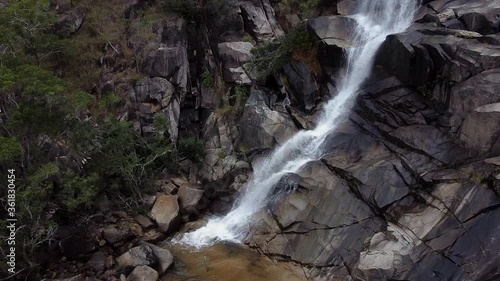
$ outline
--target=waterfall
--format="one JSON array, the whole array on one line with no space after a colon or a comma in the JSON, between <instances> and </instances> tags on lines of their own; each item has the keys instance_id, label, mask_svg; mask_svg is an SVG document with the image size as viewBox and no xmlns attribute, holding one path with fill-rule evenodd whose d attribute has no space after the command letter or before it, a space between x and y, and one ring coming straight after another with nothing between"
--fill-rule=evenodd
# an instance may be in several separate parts
<instances>
[{"instance_id":1,"label":"waterfall","mask_svg":"<svg viewBox=\"0 0 500 281\"><path fill-rule=\"evenodd\" d=\"M358 21L358 27L352 31L354 38L353 47L348 51L346 65L343 76L339 84L339 90L336 96L327 103L314 130L301 131L277 148L254 168L254 174L246 186L240 197L235 203L232 209L226 216L213 218L203 227L193 232L187 233L179 240L182 243L196 247L203 247L224 240L239 242L247 235L255 214L268 204L271 191L284 175L297 172L308 162L321 159L324 152L320 149L325 139L346 117L360 89L361 85L370 74L373 67L373 60L378 49L388 35L404 31L412 22L417 5L417 0L364 0L358 4L357 14L351 16Z\"/></svg>"}]
</instances>

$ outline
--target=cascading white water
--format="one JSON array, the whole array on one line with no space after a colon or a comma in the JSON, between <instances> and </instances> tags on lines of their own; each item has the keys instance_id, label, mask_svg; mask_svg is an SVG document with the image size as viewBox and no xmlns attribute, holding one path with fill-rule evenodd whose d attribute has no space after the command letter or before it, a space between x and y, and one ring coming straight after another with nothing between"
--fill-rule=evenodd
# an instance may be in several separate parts
<instances>
[{"instance_id":1,"label":"cascading white water","mask_svg":"<svg viewBox=\"0 0 500 281\"><path fill-rule=\"evenodd\" d=\"M387 35L404 31L411 23L417 6L417 0L365 0L359 4L357 14L353 16L357 21L359 25L357 29L353 31L354 40L353 47L348 51L345 73L341 80L338 94L328 102L323 111L317 126L314 130L306 131L301 131L276 149L254 169L254 173L251 179L247 184L245 190L235 204L232 210L226 216L209 219L207 225L191 233L186 233L179 242L199 248L223 240L239 242L247 235L253 216L267 204L272 189L285 174L298 172L306 163L319 159L323 156L323 152L320 148L326 137L342 122L356 97L361 85L370 74L376 52Z\"/></svg>"}]
</instances>

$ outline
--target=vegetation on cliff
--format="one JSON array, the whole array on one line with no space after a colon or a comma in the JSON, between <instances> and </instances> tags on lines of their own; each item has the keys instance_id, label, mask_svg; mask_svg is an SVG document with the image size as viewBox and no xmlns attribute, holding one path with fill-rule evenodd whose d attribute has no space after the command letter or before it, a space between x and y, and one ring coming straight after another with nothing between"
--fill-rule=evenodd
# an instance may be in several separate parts
<instances>
[{"instance_id":1,"label":"vegetation on cliff","mask_svg":"<svg viewBox=\"0 0 500 281\"><path fill-rule=\"evenodd\" d=\"M109 38L108 35L119 36L124 34L125 30L104 30L119 25L106 13L107 20L97 9L88 10L86 24L78 35L68 39L55 35L56 16L47 0L19 0L0 8L0 176L5 179L7 169L15 169L17 190L16 207L19 222L17 268L27 270L22 274L37 270L39 261L35 255L37 249L50 241L54 224L85 214L98 194L105 193L111 196L124 197L138 204L143 193L153 188L152 182L159 173L176 172L178 162L186 157L199 161L202 154L203 143L195 138L183 141L179 152L170 142L168 135L168 126L163 115L155 117L153 134L142 136L134 130L131 122L119 121L113 113L115 106L122 102L122 96L112 93L97 96L92 85L96 82L99 66L95 47L112 46L118 38ZM0 230L2 239L7 236L3 226ZM0 196L5 199L6 190L2 189ZM2 262L1 271L6 272ZM5 210L1 211L3 218Z\"/></svg>"}]
</instances>

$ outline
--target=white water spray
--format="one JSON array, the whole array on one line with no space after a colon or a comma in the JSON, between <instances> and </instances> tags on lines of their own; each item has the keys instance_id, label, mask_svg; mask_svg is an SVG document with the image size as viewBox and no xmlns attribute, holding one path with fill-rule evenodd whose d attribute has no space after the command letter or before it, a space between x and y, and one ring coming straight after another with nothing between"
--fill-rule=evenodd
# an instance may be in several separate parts
<instances>
[{"instance_id":1,"label":"white water spray","mask_svg":"<svg viewBox=\"0 0 500 281\"><path fill-rule=\"evenodd\" d=\"M359 25L357 29L353 31L354 40L353 47L348 51L345 73L341 81L338 94L326 104L316 129L308 131L301 131L275 150L261 163L255 168L253 176L247 185L245 190L232 209L226 216L209 219L207 225L193 232L184 234L180 242L197 248L206 246L222 240L239 242L247 235L254 215L268 203L271 191L283 176L289 173L296 173L308 162L320 159L324 153L320 148L325 139L345 118L362 84L369 75L373 66L373 61L377 50L385 39L387 35L402 32L411 24L417 5L416 0L365 0L359 5L357 14L353 16L357 21Z\"/></svg>"}]
</instances>

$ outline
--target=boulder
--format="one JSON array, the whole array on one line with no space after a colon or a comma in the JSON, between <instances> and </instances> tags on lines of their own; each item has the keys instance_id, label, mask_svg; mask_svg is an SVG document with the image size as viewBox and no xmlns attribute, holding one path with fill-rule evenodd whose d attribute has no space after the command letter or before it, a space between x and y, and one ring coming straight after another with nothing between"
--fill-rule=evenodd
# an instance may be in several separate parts
<instances>
[{"instance_id":1,"label":"boulder","mask_svg":"<svg viewBox=\"0 0 500 281\"><path fill-rule=\"evenodd\" d=\"M325 16L312 19L307 22L307 27L310 32L318 38L321 42L318 52L318 58L324 66L332 66L337 67L341 65L343 61L343 55L352 45L352 29L354 31L358 24L354 18L347 16Z\"/></svg>"},{"instance_id":2,"label":"boulder","mask_svg":"<svg viewBox=\"0 0 500 281\"><path fill-rule=\"evenodd\" d=\"M459 138L465 147L471 148L482 153L486 153L491 152L496 153L500 152L500 145L499 141L500 129L500 103L496 103L494 104L490 104L476 108L473 113L468 114L464 119L459 132ZM477 129L481 127L481 131Z\"/></svg>"},{"instance_id":3,"label":"boulder","mask_svg":"<svg viewBox=\"0 0 500 281\"><path fill-rule=\"evenodd\" d=\"M462 22L467 30L474 31L485 35L499 32L500 20L498 16L500 12L500 6L497 0L473 0L463 6L463 2L457 1L452 1L445 6L448 9L453 9L459 21Z\"/></svg>"},{"instance_id":4,"label":"boulder","mask_svg":"<svg viewBox=\"0 0 500 281\"><path fill-rule=\"evenodd\" d=\"M318 161L309 163L298 173L287 177L288 182L293 182L298 185L298 189L282 196L280 200L276 202L271 210L273 218L269 218L269 212L264 212L253 230L252 238L249 242L251 246L257 246L267 254L284 256L297 261L320 267L338 262L353 263L358 259L357 252L362 250L365 239L372 236L378 229L382 229L383 223L376 218L370 207L352 193L349 186L351 183L344 181L322 163ZM310 249L318 249L318 251L310 251ZM277 227L272 225L277 223Z\"/></svg>"},{"instance_id":5,"label":"boulder","mask_svg":"<svg viewBox=\"0 0 500 281\"><path fill-rule=\"evenodd\" d=\"M226 42L239 41L245 34L245 29L243 19L241 15L241 9L237 1L226 1L221 5L215 5L219 7L204 10L206 12L205 16L207 17L205 23L209 31L207 35L209 36L210 42L214 42L216 44L222 42Z\"/></svg>"},{"instance_id":6,"label":"boulder","mask_svg":"<svg viewBox=\"0 0 500 281\"><path fill-rule=\"evenodd\" d=\"M88 264L93 270L97 272L101 270L104 270L106 266L106 262L108 257L104 252L97 252L93 254L88 262Z\"/></svg>"},{"instance_id":7,"label":"boulder","mask_svg":"<svg viewBox=\"0 0 500 281\"><path fill-rule=\"evenodd\" d=\"M142 66L142 71L146 74L152 77L161 77L166 79L175 85L186 90L188 84L189 70L189 65L187 51L187 45L186 22L181 18L173 18L166 21L159 32L162 40L160 43L156 42L149 43L145 48L145 57Z\"/></svg>"},{"instance_id":8,"label":"boulder","mask_svg":"<svg viewBox=\"0 0 500 281\"><path fill-rule=\"evenodd\" d=\"M119 230L115 227L109 226L102 231L102 236L108 243L113 244L114 244L122 240L124 236L124 234Z\"/></svg>"},{"instance_id":9,"label":"boulder","mask_svg":"<svg viewBox=\"0 0 500 281\"><path fill-rule=\"evenodd\" d=\"M341 0L337 5L337 12L341 15L351 15L355 13L356 11L357 4L358 4L356 0Z\"/></svg>"},{"instance_id":10,"label":"boulder","mask_svg":"<svg viewBox=\"0 0 500 281\"><path fill-rule=\"evenodd\" d=\"M155 225L153 221L148 217L144 215L138 215L134 217L135 221L145 229L147 229Z\"/></svg>"},{"instance_id":11,"label":"boulder","mask_svg":"<svg viewBox=\"0 0 500 281\"><path fill-rule=\"evenodd\" d=\"M132 248L125 253L118 257L116 260L118 264L119 271L123 271L127 272L131 271L135 267L144 265L151 266L158 262L158 257L154 253L151 247L147 245L143 245Z\"/></svg>"},{"instance_id":12,"label":"boulder","mask_svg":"<svg viewBox=\"0 0 500 281\"><path fill-rule=\"evenodd\" d=\"M200 201L202 198L204 191L199 188L201 187L194 185L184 185L179 188L177 195L179 198L180 204L182 208L183 209L187 210L188 209L194 209Z\"/></svg>"},{"instance_id":13,"label":"boulder","mask_svg":"<svg viewBox=\"0 0 500 281\"><path fill-rule=\"evenodd\" d=\"M154 281L158 280L159 275L157 271L148 266L143 265L135 268L127 278L126 280L129 281Z\"/></svg>"},{"instance_id":14,"label":"boulder","mask_svg":"<svg viewBox=\"0 0 500 281\"><path fill-rule=\"evenodd\" d=\"M295 134L298 130L288 114L276 110L272 110L269 106L269 99L266 93L262 90L256 88L252 88L250 96L246 103L240 123L241 144L249 151L263 149L268 149L272 148L277 144L281 144Z\"/></svg>"},{"instance_id":15,"label":"boulder","mask_svg":"<svg viewBox=\"0 0 500 281\"><path fill-rule=\"evenodd\" d=\"M155 77L153 78L146 78L138 80L135 84L133 91L130 92L131 97L130 97L133 102L152 102L160 104L165 107L169 104L175 89L174 87L167 79L159 77Z\"/></svg>"},{"instance_id":16,"label":"boulder","mask_svg":"<svg viewBox=\"0 0 500 281\"><path fill-rule=\"evenodd\" d=\"M222 61L223 65L223 77L226 82L242 84L250 84L251 82L247 75L242 67L243 65L251 60L251 54L250 52L253 47L253 44L246 42L226 42L218 44L218 52L219 56Z\"/></svg>"},{"instance_id":17,"label":"boulder","mask_svg":"<svg viewBox=\"0 0 500 281\"><path fill-rule=\"evenodd\" d=\"M381 65L391 74L399 78L405 85L424 86L437 80L437 73L452 83L459 83L483 71L500 67L500 46L482 44L476 35L457 30L438 29L424 25L415 25L411 31L394 35L389 35L380 48L375 62Z\"/></svg>"},{"instance_id":18,"label":"boulder","mask_svg":"<svg viewBox=\"0 0 500 281\"><path fill-rule=\"evenodd\" d=\"M149 216L157 223L160 230L165 233L172 231L177 225L177 221L179 214L179 210L178 197L174 195L162 195L158 196Z\"/></svg>"},{"instance_id":19,"label":"boulder","mask_svg":"<svg viewBox=\"0 0 500 281\"><path fill-rule=\"evenodd\" d=\"M153 253L158 260L158 264L157 269L160 275L164 274L167 270L173 263L174 259L171 253L167 249L161 248L153 244L145 242L141 242L141 245L145 245L150 247L152 249Z\"/></svg>"},{"instance_id":20,"label":"boulder","mask_svg":"<svg viewBox=\"0 0 500 281\"><path fill-rule=\"evenodd\" d=\"M249 33L260 41L283 35L283 32L276 20L274 10L268 0L258 1L252 0L254 1L246 1L240 2L240 6L243 19L248 33Z\"/></svg>"},{"instance_id":21,"label":"boulder","mask_svg":"<svg viewBox=\"0 0 500 281\"><path fill-rule=\"evenodd\" d=\"M230 154L237 148L236 145L240 135L237 124L235 119L228 116L220 115L216 113L212 113L207 119L202 130L203 139L205 140L205 152L206 154L201 165L198 175L202 180L207 182L220 180L225 176L223 170L223 165L222 161L225 156Z\"/></svg>"},{"instance_id":22,"label":"boulder","mask_svg":"<svg viewBox=\"0 0 500 281\"><path fill-rule=\"evenodd\" d=\"M283 69L289 83L291 92L295 98L301 105L308 112L312 110L316 105L316 100L319 94L319 90L317 84L315 80L309 71L306 64L302 62L298 61L292 61L285 65Z\"/></svg>"}]
</instances>

